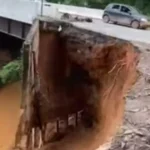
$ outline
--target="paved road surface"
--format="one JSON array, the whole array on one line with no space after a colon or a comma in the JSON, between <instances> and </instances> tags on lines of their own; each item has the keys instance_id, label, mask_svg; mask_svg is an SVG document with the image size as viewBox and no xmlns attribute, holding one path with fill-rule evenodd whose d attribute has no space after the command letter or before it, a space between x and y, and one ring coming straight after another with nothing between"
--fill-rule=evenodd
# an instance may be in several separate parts
<instances>
[{"instance_id":1,"label":"paved road surface","mask_svg":"<svg viewBox=\"0 0 150 150\"><path fill-rule=\"evenodd\" d=\"M75 25L79 27L89 29L94 31L103 33L109 35L123 39L131 41L137 41L141 42L148 43L150 44L150 30L145 30L135 29L123 26L116 25L112 24L108 24L104 23L100 20L94 20L93 23L84 23L78 22L72 23Z\"/></svg>"},{"instance_id":2,"label":"paved road surface","mask_svg":"<svg viewBox=\"0 0 150 150\"><path fill-rule=\"evenodd\" d=\"M95 19L93 23L85 23L77 22L72 24L75 24L77 26L99 32L116 37L128 40L134 41L138 41L148 43L150 43L150 31L138 30L126 27L116 25L108 24L103 23L101 20L97 20ZM9 0L3 1L5 0L0 0L0 15L4 17L11 18L15 20L23 21L24 22L29 23L31 24L33 19L40 13L40 3L38 3L33 1L25 0ZM62 9L68 11L72 10L81 14L83 13L88 15L89 14L95 16L102 16L102 10L91 9L79 7L60 5L48 3L45 3L44 6L43 11L43 15L50 16L55 18L59 18L61 16L60 15L57 11L58 9ZM47 5L50 4L51 6ZM16 3L16 5L13 4Z\"/></svg>"}]
</instances>

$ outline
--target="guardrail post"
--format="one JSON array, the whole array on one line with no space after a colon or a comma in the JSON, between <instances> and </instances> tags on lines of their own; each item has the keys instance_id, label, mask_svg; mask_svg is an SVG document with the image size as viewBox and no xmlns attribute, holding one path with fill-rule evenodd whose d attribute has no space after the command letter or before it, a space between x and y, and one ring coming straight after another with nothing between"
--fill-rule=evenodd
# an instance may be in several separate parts
<instances>
[{"instance_id":1,"label":"guardrail post","mask_svg":"<svg viewBox=\"0 0 150 150\"><path fill-rule=\"evenodd\" d=\"M41 16L43 16L43 6L44 0L41 0Z\"/></svg>"}]
</instances>

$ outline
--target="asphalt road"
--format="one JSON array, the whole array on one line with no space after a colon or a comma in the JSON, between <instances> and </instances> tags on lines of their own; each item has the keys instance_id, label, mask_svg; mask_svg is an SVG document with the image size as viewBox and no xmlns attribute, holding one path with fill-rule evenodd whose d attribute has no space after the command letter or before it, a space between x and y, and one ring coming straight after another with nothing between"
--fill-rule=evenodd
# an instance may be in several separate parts
<instances>
[{"instance_id":1,"label":"asphalt road","mask_svg":"<svg viewBox=\"0 0 150 150\"><path fill-rule=\"evenodd\" d=\"M145 43L150 44L150 30L133 29L133 28L117 25L104 23L102 20L93 20L93 23L74 22L73 24L81 28L84 28L89 29L96 32L101 32L101 33L115 37L116 37L130 41L134 41L141 42Z\"/></svg>"},{"instance_id":2,"label":"asphalt road","mask_svg":"<svg viewBox=\"0 0 150 150\"><path fill-rule=\"evenodd\" d=\"M93 20L93 23L89 23L77 22L72 24L75 24L77 26L106 34L112 36L127 40L132 41L138 41L146 43L150 43L150 31L133 29L132 28L116 25L103 23L102 20L95 20L97 19ZM13 7L10 6L13 6L14 0L10 0L3 3L3 0L0 0L0 4L2 3L2 5L0 5L0 11L1 16L3 16L7 18L11 18L15 20L19 20L24 22L31 23L33 18L38 14L40 10L39 8L40 5L34 2L35 1L32 2L27 0L26 2L16 0L16 4L18 4ZM95 16L101 16L102 14L102 10L98 10L85 8L79 7L73 7L62 5L54 5L54 3L50 10L50 7L48 6L44 6L44 12L43 10L44 15L50 16L56 18L59 13L55 10L60 9L62 9L68 11L74 11L80 14L89 14ZM26 7L22 10L23 3ZM29 12L30 15L26 15L26 12ZM10 11L5 11L8 10Z\"/></svg>"}]
</instances>

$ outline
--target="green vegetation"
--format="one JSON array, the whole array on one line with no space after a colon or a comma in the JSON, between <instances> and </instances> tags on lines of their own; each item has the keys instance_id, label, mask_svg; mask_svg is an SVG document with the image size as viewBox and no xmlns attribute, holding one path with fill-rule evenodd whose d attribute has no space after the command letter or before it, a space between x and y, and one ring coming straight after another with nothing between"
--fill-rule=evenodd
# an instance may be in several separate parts
<instances>
[{"instance_id":1,"label":"green vegetation","mask_svg":"<svg viewBox=\"0 0 150 150\"><path fill-rule=\"evenodd\" d=\"M150 0L47 0L47 1L55 3L67 4L69 5L84 6L92 8L95 8L104 9L107 4L115 2L126 4L128 4L134 6L139 9L145 14L150 15Z\"/></svg>"},{"instance_id":2,"label":"green vegetation","mask_svg":"<svg viewBox=\"0 0 150 150\"><path fill-rule=\"evenodd\" d=\"M2 87L2 86L7 84L10 83L20 80L22 75L22 60L20 59L16 59L18 60L15 60L11 62L4 66L3 67L0 71L0 87Z\"/></svg>"}]
</instances>

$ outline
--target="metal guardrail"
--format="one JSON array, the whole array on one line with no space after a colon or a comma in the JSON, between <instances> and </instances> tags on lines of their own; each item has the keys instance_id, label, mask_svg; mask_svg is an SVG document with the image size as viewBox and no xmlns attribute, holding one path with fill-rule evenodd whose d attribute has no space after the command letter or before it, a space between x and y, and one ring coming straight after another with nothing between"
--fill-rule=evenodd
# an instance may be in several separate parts
<instances>
[{"instance_id":1,"label":"metal guardrail","mask_svg":"<svg viewBox=\"0 0 150 150\"><path fill-rule=\"evenodd\" d=\"M16 26L17 29L14 30L17 32L19 32L19 35L11 32L8 32L6 28L10 28L6 26L9 26L7 22L5 26L5 21L1 21L0 28L1 32L15 36L19 38L23 38L25 33L24 32L24 31L20 31L20 28L23 30L24 26L20 27L18 29L17 25L19 24L25 24L32 25L34 19L39 15L47 16L52 17L57 19L61 19L62 15L62 14L67 13L73 15L92 18L99 19L101 19L102 18L103 10L98 9L94 9L83 7L78 7L74 6L66 5L51 3L44 2L44 0L39 1L29 0L12 0L6 1L0 0L0 18L4 18L4 20L12 20L12 22L18 22L18 23ZM16 5L12 5L15 3L16 3ZM13 28L15 28L14 26L13 24ZM20 35L21 33L22 32L22 35Z\"/></svg>"},{"instance_id":2,"label":"metal guardrail","mask_svg":"<svg viewBox=\"0 0 150 150\"><path fill-rule=\"evenodd\" d=\"M56 18L60 18L60 15L66 13L73 15L75 15L80 16L93 18L98 19L102 19L103 10L99 9L94 9L86 7L75 6L69 5L60 4L45 2L42 0L34 0L35 3L38 3L39 7L39 9L41 9L41 5L43 5L42 11L43 9L43 14L44 16L48 16ZM29 0L24 0L27 1ZM39 11L40 13L40 10Z\"/></svg>"},{"instance_id":3,"label":"metal guardrail","mask_svg":"<svg viewBox=\"0 0 150 150\"><path fill-rule=\"evenodd\" d=\"M44 16L45 15L50 13L50 8L53 9L55 8L58 12L57 12L58 14L53 15L56 16L60 17L60 14L58 13L66 13L79 16L88 17L98 19L102 19L103 10L99 9L94 9L83 7L72 6L70 5L57 4L44 2L43 5L43 6L45 10ZM49 9L49 13L48 10L48 8ZM48 7L49 5L49 8ZM52 16L52 13L51 14Z\"/></svg>"},{"instance_id":4,"label":"metal guardrail","mask_svg":"<svg viewBox=\"0 0 150 150\"><path fill-rule=\"evenodd\" d=\"M89 14L85 13L78 13L77 11L73 11L62 9L58 9L58 12L63 14L67 13L68 14L79 16L93 18L98 19L102 19L102 16L100 15L101 16L97 15L92 15L88 13Z\"/></svg>"},{"instance_id":5,"label":"metal guardrail","mask_svg":"<svg viewBox=\"0 0 150 150\"><path fill-rule=\"evenodd\" d=\"M44 0L39 1L31 0L12 0L6 1L0 0L0 16L6 18L22 22L32 24L32 22L36 16L41 14L41 3L43 4L42 13L44 16L48 16L56 18L60 18L60 12L63 13L69 13L73 14L80 15L93 18L101 19L102 13L103 15L103 10L99 9L93 9L84 7L80 7L67 5L59 4L44 2ZM12 4L16 3L15 4L15 5Z\"/></svg>"}]
</instances>

